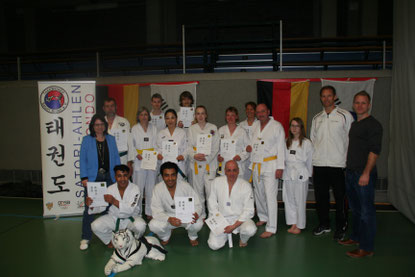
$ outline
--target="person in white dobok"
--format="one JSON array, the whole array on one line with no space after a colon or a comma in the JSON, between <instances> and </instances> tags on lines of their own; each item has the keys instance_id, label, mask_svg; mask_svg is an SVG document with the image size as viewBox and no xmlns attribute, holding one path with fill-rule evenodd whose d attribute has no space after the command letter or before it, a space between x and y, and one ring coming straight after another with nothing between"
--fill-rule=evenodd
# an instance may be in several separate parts
<instances>
[{"instance_id":1,"label":"person in white dobok","mask_svg":"<svg viewBox=\"0 0 415 277\"><path fill-rule=\"evenodd\" d=\"M238 125L245 129L247 133L249 138L251 138L252 130L252 129L254 125L258 121L255 116L256 107L256 103L252 102L246 102L245 107L246 119L243 121ZM244 171L243 176L245 180L249 180L249 179L251 175L251 170L249 169L250 165L250 159L246 159L244 163L243 169Z\"/></svg>"},{"instance_id":2,"label":"person in white dobok","mask_svg":"<svg viewBox=\"0 0 415 277\"><path fill-rule=\"evenodd\" d=\"M238 110L234 107L230 107L226 109L225 116L227 125L223 126L219 129L219 135L221 140L221 144L220 151L217 158L219 163L218 171L220 175L224 176L225 172L224 167L227 161L232 160L236 161L238 164L240 177L244 177L244 163L248 158L250 154L246 151L246 147L250 142L246 130L236 124L239 119ZM228 147L233 144L235 151L230 158L230 156L222 146ZM244 180L249 181L249 178Z\"/></svg>"},{"instance_id":3,"label":"person in white dobok","mask_svg":"<svg viewBox=\"0 0 415 277\"><path fill-rule=\"evenodd\" d=\"M173 162L177 164L179 168L179 179L183 181L186 177L186 161L187 139L186 132L181 128L177 127L177 115L176 111L172 109L168 109L165 113L164 117L167 127L159 132L157 136L156 144L156 148L158 153L158 160L164 162L169 161ZM173 143L175 148L177 147L178 152L176 157L172 158L167 156L168 153L163 153L164 146Z\"/></svg>"},{"instance_id":4,"label":"person in white dobok","mask_svg":"<svg viewBox=\"0 0 415 277\"><path fill-rule=\"evenodd\" d=\"M203 226L203 219L199 215L201 214L202 210L201 204L196 193L190 185L184 181L178 180L177 176L178 172L178 168L177 164L171 162L167 162L161 165L160 170L163 180L163 181L157 184L154 189L151 206L153 213L153 218L149 224L149 229L159 237L163 245L168 244L171 236L172 230L181 227L185 228L187 231L191 246L198 246L198 233ZM175 203L175 197L193 197L194 201L194 207L195 211L193 215L193 221L190 223L182 223L180 219L176 218Z\"/></svg>"},{"instance_id":5,"label":"person in white dobok","mask_svg":"<svg viewBox=\"0 0 415 277\"><path fill-rule=\"evenodd\" d=\"M94 221L91 225L92 230L101 241L110 248L113 248L111 241L112 237L112 232L118 229L123 229L127 228L134 232L136 238L140 237L144 234L146 227L145 221L140 217L139 212L138 202L140 195L139 187L129 181L129 168L125 165L118 165L114 167L116 183L108 187L104 199L110 206L107 214L103 215ZM96 208L91 208L93 213L99 213L105 211L107 207L94 207ZM91 198L87 196L86 205L90 206L93 202Z\"/></svg>"},{"instance_id":6,"label":"person in white dobok","mask_svg":"<svg viewBox=\"0 0 415 277\"><path fill-rule=\"evenodd\" d=\"M206 199L208 198L210 191L210 184L216 176L217 164L217 156L219 149L219 141L220 143L217 127L213 124L206 121L208 116L206 108L203 106L197 106L195 112L195 118L197 123L192 125L189 129L188 138L188 148L187 153L192 176L193 187L197 193L202 204L202 212L201 217L206 218L205 205ZM198 144L202 147L210 148L210 152L205 154L201 153L201 149L198 149Z\"/></svg>"},{"instance_id":7,"label":"person in white dobok","mask_svg":"<svg viewBox=\"0 0 415 277\"><path fill-rule=\"evenodd\" d=\"M151 119L151 123L157 128L157 132L161 131L162 130L166 127L165 122L164 115L162 109L161 110L162 100L163 100L161 95L157 93L156 93L152 95L151 99L151 103L152 109L150 115Z\"/></svg>"},{"instance_id":8,"label":"person in white dobok","mask_svg":"<svg viewBox=\"0 0 415 277\"><path fill-rule=\"evenodd\" d=\"M130 143L129 145L130 131L130 125L129 121L125 118L117 115L116 112L117 107L116 102L114 98L109 98L104 100L103 110L105 114L105 119L108 123L108 133L112 135L116 138L116 142L118 150L120 157L121 163L130 166L130 172L132 173L132 160L128 159L129 157L129 151L134 152L129 149Z\"/></svg>"},{"instance_id":9,"label":"person in white dobok","mask_svg":"<svg viewBox=\"0 0 415 277\"><path fill-rule=\"evenodd\" d=\"M142 169L141 166L142 155L144 150L155 151L155 147L157 135L157 128L149 122L151 119L150 114L147 108L143 107L137 111L137 119L138 123L134 125L131 131L131 147L136 152L131 152L131 157L134 161L133 181L140 188L141 196L139 202L140 209L142 206L142 200L145 196L145 213L150 220L152 215L151 208L151 201L152 193L156 180L157 170Z\"/></svg>"},{"instance_id":10,"label":"person in white dobok","mask_svg":"<svg viewBox=\"0 0 415 277\"><path fill-rule=\"evenodd\" d=\"M310 140L306 138L304 124L301 118L293 118L290 122L289 134L286 142L285 169L283 175L283 199L285 206L285 210L286 224L292 227L286 231L293 234L300 234L302 229L304 229L306 225L306 203L308 191L309 177L312 177L312 162L313 146Z\"/></svg>"},{"instance_id":11,"label":"person in white dobok","mask_svg":"<svg viewBox=\"0 0 415 277\"><path fill-rule=\"evenodd\" d=\"M250 184L242 178L238 177L239 173L238 165L235 161L231 160L225 164L225 176L217 177L212 183L211 192L208 201L209 214L213 215L219 212L225 217L229 224L224 230L224 233L220 235L216 235L211 231L209 236L208 243L209 247L214 251L223 247L228 239L228 234L235 233L235 234L240 233L240 239L239 246L243 247L247 246L249 238L253 236L257 232L257 227L251 218L254 216L254 201L253 192Z\"/></svg>"},{"instance_id":12,"label":"person in white dobok","mask_svg":"<svg viewBox=\"0 0 415 277\"><path fill-rule=\"evenodd\" d=\"M285 156L285 134L282 125L271 117L269 108L264 104L259 104L256 109L256 115L259 123L255 124L252 132L251 145L247 146L247 151L251 153L251 168L252 172L251 179L253 181L255 201L259 221L255 224L259 226L266 224L265 231L259 236L262 238L269 238L277 232L278 203L277 204L278 184L278 179L282 178L284 168Z\"/></svg>"}]
</instances>

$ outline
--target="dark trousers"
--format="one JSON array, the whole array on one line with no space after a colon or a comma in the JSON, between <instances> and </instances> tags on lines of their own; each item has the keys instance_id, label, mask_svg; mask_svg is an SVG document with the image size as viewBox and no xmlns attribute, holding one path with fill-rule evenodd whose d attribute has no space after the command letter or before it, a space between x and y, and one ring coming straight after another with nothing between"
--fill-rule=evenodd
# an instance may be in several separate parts
<instances>
[{"instance_id":1,"label":"dark trousers","mask_svg":"<svg viewBox=\"0 0 415 277\"><path fill-rule=\"evenodd\" d=\"M94 220L95 219L95 215L91 214L93 215L88 214L88 209L90 208L86 205L87 189L88 188L85 188L84 199L84 209L82 223L82 239L89 240L93 239L92 238L92 233L91 224ZM109 172L105 173L107 174L101 174L99 172L95 181L88 180L94 182L102 182L100 181L106 182L107 187L113 183Z\"/></svg>"},{"instance_id":2,"label":"dark trousers","mask_svg":"<svg viewBox=\"0 0 415 277\"><path fill-rule=\"evenodd\" d=\"M327 167L318 167L314 166L314 175L313 179L316 202L316 209L318 216L320 225L330 227L329 208L330 210L330 187L332 187L333 192L336 204L336 229L345 228L347 219L345 211L345 176L343 168Z\"/></svg>"},{"instance_id":3,"label":"dark trousers","mask_svg":"<svg viewBox=\"0 0 415 277\"><path fill-rule=\"evenodd\" d=\"M361 173L355 171L347 170L346 173L346 191L353 217L352 222L352 232L350 238L355 241L359 241L359 248L368 251L374 251L374 239L376 231L376 213L374 203L375 187L375 183L377 179L377 175L375 171L370 176L369 183L365 186L361 186L358 184Z\"/></svg>"}]
</instances>

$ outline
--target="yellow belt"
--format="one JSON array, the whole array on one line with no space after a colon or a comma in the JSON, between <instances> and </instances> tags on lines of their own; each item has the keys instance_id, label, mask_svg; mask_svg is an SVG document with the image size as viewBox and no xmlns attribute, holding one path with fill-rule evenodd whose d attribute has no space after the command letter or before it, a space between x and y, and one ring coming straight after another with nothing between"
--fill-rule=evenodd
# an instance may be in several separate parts
<instances>
[{"instance_id":1,"label":"yellow belt","mask_svg":"<svg viewBox=\"0 0 415 277\"><path fill-rule=\"evenodd\" d=\"M256 165L258 164L258 183L259 181L259 180L261 172L261 163L253 163L252 170L249 182L252 182L253 180L253 176L254 170ZM277 159L277 155L273 156L270 156L263 159L263 162L266 162L270 161L275 160Z\"/></svg>"},{"instance_id":2,"label":"yellow belt","mask_svg":"<svg viewBox=\"0 0 415 277\"><path fill-rule=\"evenodd\" d=\"M198 165L196 161L194 163L194 167L195 175L198 175ZM206 169L208 176L210 173L210 168L209 164L206 164ZM192 150L197 151L197 148L195 147L192 148L194 149Z\"/></svg>"},{"instance_id":3,"label":"yellow belt","mask_svg":"<svg viewBox=\"0 0 415 277\"><path fill-rule=\"evenodd\" d=\"M154 148L150 148L146 149L136 149L136 150L139 155L143 155L142 154L144 150L150 151L154 151Z\"/></svg>"}]
</instances>

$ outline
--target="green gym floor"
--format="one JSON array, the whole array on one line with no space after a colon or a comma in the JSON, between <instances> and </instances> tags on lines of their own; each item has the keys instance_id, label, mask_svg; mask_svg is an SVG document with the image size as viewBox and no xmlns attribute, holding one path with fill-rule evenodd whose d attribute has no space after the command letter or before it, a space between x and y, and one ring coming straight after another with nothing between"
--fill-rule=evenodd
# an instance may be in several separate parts
<instances>
[{"instance_id":1,"label":"green gym floor","mask_svg":"<svg viewBox=\"0 0 415 277\"><path fill-rule=\"evenodd\" d=\"M234 236L234 248L230 249L226 246L218 251L212 251L207 247L208 229L205 225L199 236L199 247L191 247L188 242L187 235L183 229L175 230L169 244L165 247L169 252L164 262L145 259L142 265L114 275L118 277L138 276L192 276L196 277L213 276L293 276L415 276L415 225L397 211L377 211L377 230L375 255L369 258L355 259L347 257L344 253L350 248L339 245L332 240L332 233L319 237L312 236L311 229L316 223L316 216L313 210L307 211L308 228L297 236L287 233L283 210L280 209L277 235L265 240L258 237L265 227L260 227L256 236L250 239L246 248L238 248L238 237ZM81 217L62 218L56 219L42 219L42 199L0 198L0 243L1 247L0 264L0 276L57 276L61 277L68 276L74 277L83 276L104 276L104 267L113 252L94 237L88 250L80 251L79 246L81 227Z\"/></svg>"}]
</instances>

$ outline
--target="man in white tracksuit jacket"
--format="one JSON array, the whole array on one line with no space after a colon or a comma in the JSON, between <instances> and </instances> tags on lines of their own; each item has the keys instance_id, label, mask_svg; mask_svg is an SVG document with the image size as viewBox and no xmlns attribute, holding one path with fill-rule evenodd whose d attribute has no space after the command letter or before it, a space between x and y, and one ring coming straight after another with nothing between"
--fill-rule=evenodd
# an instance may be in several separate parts
<instances>
[{"instance_id":1,"label":"man in white tracksuit jacket","mask_svg":"<svg viewBox=\"0 0 415 277\"><path fill-rule=\"evenodd\" d=\"M334 87L330 86L321 87L320 94L320 99L323 106L323 111L314 116L311 127L310 138L314 146L313 163L314 177L313 177L316 202L316 208L319 220L319 224L313 231L314 235L318 236L331 231L329 215L330 187L332 187L336 203L336 231L334 235L334 240L339 240L343 239L347 228L345 208L345 180L344 169L346 165L346 157L348 145L348 135L353 119L352 115L347 111L335 106L336 92Z\"/></svg>"}]
</instances>

